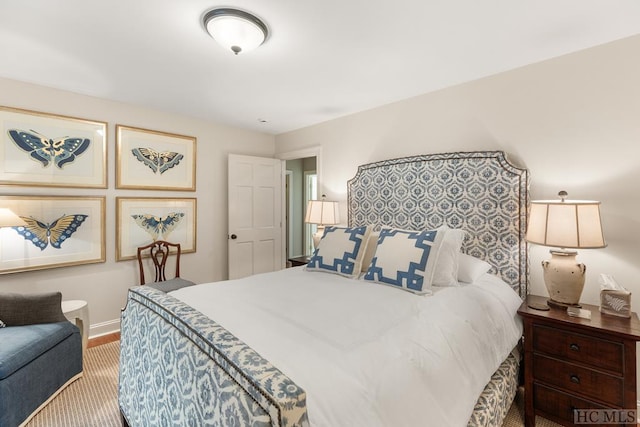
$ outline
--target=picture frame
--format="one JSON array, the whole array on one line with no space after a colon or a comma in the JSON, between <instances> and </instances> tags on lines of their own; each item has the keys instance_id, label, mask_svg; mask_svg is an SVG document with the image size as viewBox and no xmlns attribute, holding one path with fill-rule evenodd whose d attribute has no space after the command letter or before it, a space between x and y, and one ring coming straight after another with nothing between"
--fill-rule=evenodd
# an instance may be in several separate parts
<instances>
[{"instance_id":1,"label":"picture frame","mask_svg":"<svg viewBox=\"0 0 640 427\"><path fill-rule=\"evenodd\" d=\"M107 188L107 123L103 122L3 106L0 107L0 184L10 185L33 186L93 188Z\"/></svg>"},{"instance_id":2,"label":"picture frame","mask_svg":"<svg viewBox=\"0 0 640 427\"><path fill-rule=\"evenodd\" d=\"M105 197L63 196L0 196L0 206L7 208L24 220L25 225L0 228L0 274L20 272L105 262Z\"/></svg>"},{"instance_id":3,"label":"picture frame","mask_svg":"<svg viewBox=\"0 0 640 427\"><path fill-rule=\"evenodd\" d=\"M137 248L149 244L156 240L164 240L174 243L180 243L182 254L196 252L197 212L197 198L192 198L116 197L116 227L117 231L116 240L116 261L135 259L137 255Z\"/></svg>"},{"instance_id":4,"label":"picture frame","mask_svg":"<svg viewBox=\"0 0 640 427\"><path fill-rule=\"evenodd\" d=\"M196 137L187 136L121 125L117 124L116 129L116 189L135 189L173 191L196 191Z\"/></svg>"}]
</instances>

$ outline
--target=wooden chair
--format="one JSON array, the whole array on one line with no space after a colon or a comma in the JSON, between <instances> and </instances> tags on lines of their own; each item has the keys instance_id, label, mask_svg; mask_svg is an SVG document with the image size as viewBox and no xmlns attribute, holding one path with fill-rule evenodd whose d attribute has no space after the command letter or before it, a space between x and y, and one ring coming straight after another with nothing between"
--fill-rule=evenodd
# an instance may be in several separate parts
<instances>
[{"instance_id":1,"label":"wooden chair","mask_svg":"<svg viewBox=\"0 0 640 427\"><path fill-rule=\"evenodd\" d=\"M172 249L175 249L177 256L175 262L176 267L175 274L175 278L180 278L180 267L181 245L178 243L172 243L161 240L157 240L150 244L137 248L137 256L140 274L140 284L145 285L145 276L144 271L143 258L150 257L154 266L155 274L154 282L163 282L167 281L165 271L167 262Z\"/></svg>"}]
</instances>

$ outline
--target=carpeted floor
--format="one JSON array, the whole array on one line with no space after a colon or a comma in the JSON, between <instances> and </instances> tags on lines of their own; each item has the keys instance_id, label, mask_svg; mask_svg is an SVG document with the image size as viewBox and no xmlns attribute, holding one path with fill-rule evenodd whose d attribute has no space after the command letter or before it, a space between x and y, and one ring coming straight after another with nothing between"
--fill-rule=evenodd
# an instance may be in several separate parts
<instances>
[{"instance_id":1,"label":"carpeted floor","mask_svg":"<svg viewBox=\"0 0 640 427\"><path fill-rule=\"evenodd\" d=\"M121 427L117 398L118 367L119 351L119 341L87 349L84 360L84 376L79 380L73 383L63 391L27 424L27 427ZM520 390L502 427L523 427L523 398ZM536 421L537 427L560 427L559 425L545 419L538 417Z\"/></svg>"},{"instance_id":2,"label":"carpeted floor","mask_svg":"<svg viewBox=\"0 0 640 427\"><path fill-rule=\"evenodd\" d=\"M84 359L84 373L83 377L71 384L64 390L29 422L26 427L121 427L117 398L118 371L119 353L119 341L110 343L87 349Z\"/></svg>"}]
</instances>

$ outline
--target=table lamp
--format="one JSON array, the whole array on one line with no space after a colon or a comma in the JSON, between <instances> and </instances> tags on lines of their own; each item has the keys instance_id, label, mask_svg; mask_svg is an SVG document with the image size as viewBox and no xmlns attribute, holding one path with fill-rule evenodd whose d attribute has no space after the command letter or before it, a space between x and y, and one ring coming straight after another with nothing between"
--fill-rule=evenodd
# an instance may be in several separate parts
<instances>
[{"instance_id":1,"label":"table lamp","mask_svg":"<svg viewBox=\"0 0 640 427\"><path fill-rule=\"evenodd\" d=\"M579 302L585 281L586 265L576 262L577 251L566 249L593 248L602 248L606 246L602 229L599 205L599 201L567 200L568 192L562 191L558 194L561 200L544 200L531 202L526 238L527 242L559 248L550 250L552 260L546 260L542 262L545 284L550 297L547 303L550 307L565 308L569 306L579 306Z\"/></svg>"},{"instance_id":2,"label":"table lamp","mask_svg":"<svg viewBox=\"0 0 640 427\"><path fill-rule=\"evenodd\" d=\"M309 200L307 206L306 211L305 222L311 224L318 224L317 231L313 236L314 248L317 248L320 241L324 233L324 229L326 225L334 225L339 223L339 207L338 202L330 201L326 201L323 194L322 200Z\"/></svg>"}]
</instances>

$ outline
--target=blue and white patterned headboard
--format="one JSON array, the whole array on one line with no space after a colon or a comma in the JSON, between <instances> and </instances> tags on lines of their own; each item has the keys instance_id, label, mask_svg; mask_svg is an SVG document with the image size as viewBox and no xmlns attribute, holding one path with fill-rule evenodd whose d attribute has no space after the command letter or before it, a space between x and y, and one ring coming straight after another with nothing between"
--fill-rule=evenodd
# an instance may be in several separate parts
<instances>
[{"instance_id":1,"label":"blue and white patterned headboard","mask_svg":"<svg viewBox=\"0 0 640 427\"><path fill-rule=\"evenodd\" d=\"M348 182L348 202L349 226L375 225L377 230L382 226L413 230L429 229L445 224L452 228L462 228L468 232L462 251L485 260L493 266L492 272L496 273L524 298L526 294L529 275L527 249L525 238L529 192L529 171L511 164L502 151L478 151L423 155L382 161L359 166L356 176Z\"/></svg>"}]
</instances>

